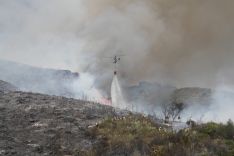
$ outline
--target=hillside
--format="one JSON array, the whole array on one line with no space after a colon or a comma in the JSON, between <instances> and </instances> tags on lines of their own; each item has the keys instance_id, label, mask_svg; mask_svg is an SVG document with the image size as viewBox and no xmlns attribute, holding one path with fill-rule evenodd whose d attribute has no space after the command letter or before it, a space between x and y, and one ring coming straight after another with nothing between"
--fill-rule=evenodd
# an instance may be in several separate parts
<instances>
[{"instance_id":1,"label":"hillside","mask_svg":"<svg viewBox=\"0 0 234 156\"><path fill-rule=\"evenodd\" d=\"M142 111L147 112L151 114L155 113L155 110L158 110L158 107L159 105L168 103L169 99L172 94L176 89L176 87L171 86L167 85L163 85L156 83L151 83L146 81L142 81L137 85L126 87L124 89L124 95L128 102L133 103L135 111ZM144 107L143 105L144 103Z\"/></svg>"},{"instance_id":2,"label":"hillside","mask_svg":"<svg viewBox=\"0 0 234 156\"><path fill-rule=\"evenodd\" d=\"M79 73L73 73L68 70L60 70L40 68L18 63L2 60L0 60L0 80L6 81L10 83L18 88L23 91L35 92L40 93L74 98L81 97L83 91L78 87L80 87L79 83L81 83L79 80L80 76ZM132 104L135 111L148 113L150 114L154 114L156 109L157 112L160 106L171 102L178 103L182 103L187 106L195 106L193 105L205 106L210 105L212 101L212 90L204 88L190 87L192 88L183 88L177 89L176 87L168 85L164 85L157 83L153 83L145 81L141 81L139 84L132 86L123 86L124 97L125 97L127 102ZM110 90L104 90L104 92L109 94Z\"/></svg>"},{"instance_id":3,"label":"hillside","mask_svg":"<svg viewBox=\"0 0 234 156\"><path fill-rule=\"evenodd\" d=\"M211 123L199 125L192 124L192 128L181 130L175 133L165 126L139 114L132 114L126 111L114 110L112 107L104 106L98 104L55 96L22 92L16 92L0 93L0 155L7 156L66 156L108 156L112 155L119 156L136 156L140 155L151 156L182 156L180 155L189 156L193 155L202 156L221 156L219 155L232 156L234 153L234 143L233 139L234 135L234 124L230 121L226 124L219 124Z\"/></svg>"},{"instance_id":4,"label":"hillside","mask_svg":"<svg viewBox=\"0 0 234 156\"><path fill-rule=\"evenodd\" d=\"M6 92L13 91L17 91L18 89L18 88L11 84L7 82L0 80L0 92Z\"/></svg>"},{"instance_id":5,"label":"hillside","mask_svg":"<svg viewBox=\"0 0 234 156\"><path fill-rule=\"evenodd\" d=\"M59 156L60 155L73 155L75 152L84 150L91 147L94 141L88 137L86 135L89 126L93 126L109 116L121 116L121 112L126 115L128 113L123 111L122 112L114 111L113 108L92 103L61 97L21 92L0 93L0 155L4 155L29 156L33 155L37 156L46 155L50 156L53 155Z\"/></svg>"},{"instance_id":6,"label":"hillside","mask_svg":"<svg viewBox=\"0 0 234 156\"><path fill-rule=\"evenodd\" d=\"M153 83L141 81L138 85L132 86L125 88L125 96L128 102L132 103L134 106L134 110L138 111L139 112L146 112L150 114L160 114L161 112L161 106L169 105L171 104L182 105L183 109L188 109L185 111L191 111L191 109L194 110L194 114L197 111L203 110L204 114L209 106L210 107L213 103L215 99L214 98L215 91L210 89L204 88L193 87L185 88L177 88L172 86L166 85L162 85L157 83ZM233 96L233 94L227 93L222 93L228 96ZM189 115L190 112L186 113ZM195 108L197 109L195 111L194 108Z\"/></svg>"},{"instance_id":7,"label":"hillside","mask_svg":"<svg viewBox=\"0 0 234 156\"><path fill-rule=\"evenodd\" d=\"M60 70L41 68L31 66L23 64L13 62L0 59L0 69L1 73L0 76L0 80L6 81L14 85L20 89L20 90L40 93L60 96L75 97L76 92L73 90L72 85L79 77L79 73L72 73L71 71L67 70Z\"/></svg>"},{"instance_id":8,"label":"hillside","mask_svg":"<svg viewBox=\"0 0 234 156\"><path fill-rule=\"evenodd\" d=\"M182 103L187 106L196 105L207 105L211 104L212 100L213 92L211 89L201 88L194 87L192 88L183 88L175 90L171 96L172 101L176 103Z\"/></svg>"},{"instance_id":9,"label":"hillside","mask_svg":"<svg viewBox=\"0 0 234 156\"><path fill-rule=\"evenodd\" d=\"M124 155L129 156L199 156L233 156L234 152L234 125L232 121L227 122L226 124L208 123L199 125L191 124L190 128L185 129L175 132L160 126L156 124L147 118L140 116L134 116L130 115L125 118L119 119L110 119L106 120L99 125L90 129L90 134L93 138L98 140L94 147L85 153L86 155L99 156L111 156L109 155L122 156Z\"/></svg>"}]
</instances>

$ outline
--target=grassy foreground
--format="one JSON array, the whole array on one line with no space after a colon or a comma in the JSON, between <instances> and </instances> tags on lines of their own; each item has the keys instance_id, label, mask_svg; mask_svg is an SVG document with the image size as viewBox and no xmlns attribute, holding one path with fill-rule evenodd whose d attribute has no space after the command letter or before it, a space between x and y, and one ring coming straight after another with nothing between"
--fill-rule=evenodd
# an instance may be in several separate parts
<instances>
[{"instance_id":1,"label":"grassy foreground","mask_svg":"<svg viewBox=\"0 0 234 156\"><path fill-rule=\"evenodd\" d=\"M204 124L195 126L191 128L182 130L178 132L174 132L165 128L161 127L150 120L142 116L129 115L129 116L122 118L111 118L107 119L100 124L94 127L89 129L88 134L92 139L96 140L94 146L89 150L80 152L79 155L95 156L106 155L121 155L127 156L131 155L136 156L140 155L151 156L212 156L234 156L234 126L232 120L225 124L208 123Z\"/></svg>"}]
</instances>

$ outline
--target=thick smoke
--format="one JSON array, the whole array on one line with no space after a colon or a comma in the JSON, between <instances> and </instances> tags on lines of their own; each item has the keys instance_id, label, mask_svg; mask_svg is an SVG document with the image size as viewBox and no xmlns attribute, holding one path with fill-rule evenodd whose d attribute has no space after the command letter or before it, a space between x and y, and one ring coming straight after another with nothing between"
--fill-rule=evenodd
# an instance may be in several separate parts
<instances>
[{"instance_id":1,"label":"thick smoke","mask_svg":"<svg viewBox=\"0 0 234 156\"><path fill-rule=\"evenodd\" d=\"M132 84L142 80L146 80L158 82L165 84L172 84L179 87L186 86L197 86L215 88L223 84L232 88L234 76L232 69L234 65L233 59L234 55L234 33L233 29L234 25L233 14L234 0L195 0L144 0L120 0L116 1L104 0L71 0L67 1L63 0L0 0L0 58L7 59L43 67L47 67L69 69L73 71L88 73L94 76L99 87L104 88L111 83L112 73L111 61L106 58L117 54L124 54L120 67L121 76L126 84Z\"/></svg>"},{"instance_id":2,"label":"thick smoke","mask_svg":"<svg viewBox=\"0 0 234 156\"><path fill-rule=\"evenodd\" d=\"M121 66L123 76L127 82L136 82L144 79L166 83L171 83L177 86L192 86L213 87L220 79L233 86L234 73L230 71L234 64L232 60L234 56L233 49L233 41L234 33L232 30L234 25L234 21L232 17L234 4L233 0L224 0L190 1L180 0L176 1L170 0L147 0L143 1L137 0L122 0L114 2L107 0L71 0L67 1L61 0L16 0L8 1L0 0L0 50L1 58L13 60L44 67L63 68L70 69L74 71L89 71L97 74L102 75L102 79L110 78L111 74L107 69L111 70L109 61L102 58L111 56L117 53L122 53L126 55Z\"/></svg>"},{"instance_id":3,"label":"thick smoke","mask_svg":"<svg viewBox=\"0 0 234 156\"><path fill-rule=\"evenodd\" d=\"M206 103L203 105L196 104L192 105L191 105L184 110L181 115L182 119L182 120L186 121L186 120L190 119L201 122L213 121L216 122L227 122L229 119L234 120L233 110L234 108L234 94L233 90L224 90L220 88L214 90L211 97L212 98L212 102L210 103Z\"/></svg>"},{"instance_id":4,"label":"thick smoke","mask_svg":"<svg viewBox=\"0 0 234 156\"><path fill-rule=\"evenodd\" d=\"M12 84L18 88L18 90L29 92L35 92L53 95L61 96L70 97L88 100L92 100L93 101L99 99L105 95L102 92L97 90L94 86L95 80L93 76L87 73L73 73L68 70L59 70L35 67L17 63L6 61L0 59L0 79L8 82ZM2 87L5 87L4 83ZM12 91L12 87L9 86Z\"/></svg>"}]
</instances>

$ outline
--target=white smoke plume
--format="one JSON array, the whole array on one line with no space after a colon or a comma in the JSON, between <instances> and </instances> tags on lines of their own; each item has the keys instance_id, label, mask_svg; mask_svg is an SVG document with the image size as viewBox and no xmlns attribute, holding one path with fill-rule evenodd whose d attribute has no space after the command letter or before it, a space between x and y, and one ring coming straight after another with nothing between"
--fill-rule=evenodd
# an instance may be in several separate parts
<instances>
[{"instance_id":1,"label":"white smoke plume","mask_svg":"<svg viewBox=\"0 0 234 156\"><path fill-rule=\"evenodd\" d=\"M205 121L224 122L228 121L229 119L234 120L234 116L233 112L234 106L234 92L233 88L226 87L223 85L220 87L216 87L218 88L214 91L213 98L214 102L210 106L207 112L204 113L203 120Z\"/></svg>"},{"instance_id":2,"label":"white smoke plume","mask_svg":"<svg viewBox=\"0 0 234 156\"><path fill-rule=\"evenodd\" d=\"M194 92L195 94L199 93L201 95L197 96L191 96L186 99L190 99L189 105L186 106L181 115L183 121L186 121L190 119L200 122L206 122L210 121L217 122L221 122L226 123L229 119L234 120L233 110L234 106L234 90L228 86L223 85L221 86L217 86L215 90L211 90L209 91L206 89L202 89L203 91L196 92L198 91L197 88Z\"/></svg>"}]
</instances>

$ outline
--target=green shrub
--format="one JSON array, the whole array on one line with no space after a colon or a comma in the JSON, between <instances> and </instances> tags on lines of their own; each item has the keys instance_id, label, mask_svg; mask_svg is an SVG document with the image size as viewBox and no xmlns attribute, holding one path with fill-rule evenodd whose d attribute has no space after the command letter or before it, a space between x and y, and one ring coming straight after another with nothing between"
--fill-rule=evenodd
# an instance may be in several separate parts
<instances>
[{"instance_id":1,"label":"green shrub","mask_svg":"<svg viewBox=\"0 0 234 156\"><path fill-rule=\"evenodd\" d=\"M224 137L227 139L234 139L234 125L232 121L230 119L227 123L226 127L225 125L224 134L225 132Z\"/></svg>"},{"instance_id":2,"label":"green shrub","mask_svg":"<svg viewBox=\"0 0 234 156\"><path fill-rule=\"evenodd\" d=\"M92 138L97 140L96 143L90 151L85 155L133 155L137 153L137 155L167 156L196 155L211 156L215 155L220 156L234 156L234 141L232 138L234 131L233 121L230 121L226 124L219 124L211 122L206 124L198 125L190 129L185 129L178 132L173 132L169 130L163 130L156 124L149 119L139 115L129 115L128 117L116 119L112 118L107 119L100 124L94 127L89 130L89 134Z\"/></svg>"},{"instance_id":3,"label":"green shrub","mask_svg":"<svg viewBox=\"0 0 234 156\"><path fill-rule=\"evenodd\" d=\"M99 142L101 139L103 144L103 140L105 140L106 148L107 151L113 151L112 150L125 152L132 153L135 151L138 151L142 153L140 154L149 154L152 150L152 142L153 142L158 138L162 138L159 140L165 140L164 137L166 137L167 132L163 131L159 131L159 129L157 125L149 119L142 116L133 116L131 115L126 117L117 119L111 119L111 118L106 120L102 123L92 129L91 128L90 135L92 136L96 136L96 138L99 138Z\"/></svg>"},{"instance_id":4,"label":"green shrub","mask_svg":"<svg viewBox=\"0 0 234 156\"><path fill-rule=\"evenodd\" d=\"M208 135L213 138L215 138L218 134L219 128L220 130L220 125L216 123L210 122L211 123L204 124L199 127L198 128L197 130L201 133Z\"/></svg>"}]
</instances>

